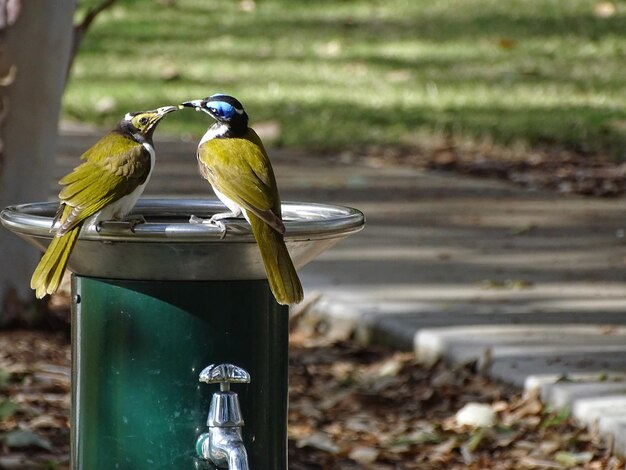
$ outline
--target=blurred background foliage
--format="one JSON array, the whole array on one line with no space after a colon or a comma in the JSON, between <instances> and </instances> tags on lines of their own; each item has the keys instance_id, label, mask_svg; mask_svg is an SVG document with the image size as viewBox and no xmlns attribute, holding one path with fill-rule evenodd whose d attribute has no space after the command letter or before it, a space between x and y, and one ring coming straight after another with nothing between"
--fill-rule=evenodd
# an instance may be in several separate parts
<instances>
[{"instance_id":1,"label":"blurred background foliage","mask_svg":"<svg viewBox=\"0 0 626 470\"><path fill-rule=\"evenodd\" d=\"M119 0L99 16L84 39L72 71L64 99L64 119L109 126L127 111L154 107L225 91L238 97L246 106L253 124L271 129L272 145L316 151L375 146L410 146L429 135L451 135L478 140L487 138L502 144L544 145L626 159L626 3L583 0L263 0ZM208 123L191 113L181 113L163 124L161 132L195 137L203 133ZM83 0L82 9L96 0Z\"/></svg>"}]
</instances>

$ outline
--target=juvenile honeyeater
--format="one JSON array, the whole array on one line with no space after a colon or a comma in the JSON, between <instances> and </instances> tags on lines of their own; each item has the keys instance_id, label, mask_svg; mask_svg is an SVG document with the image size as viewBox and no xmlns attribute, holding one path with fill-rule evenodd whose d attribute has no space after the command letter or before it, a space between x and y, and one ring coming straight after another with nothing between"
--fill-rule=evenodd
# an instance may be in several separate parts
<instances>
[{"instance_id":1,"label":"juvenile honeyeater","mask_svg":"<svg viewBox=\"0 0 626 470\"><path fill-rule=\"evenodd\" d=\"M153 133L157 125L164 116L180 108L173 106L168 106L153 110L127 114L120 120L115 129L104 136L81 156L82 163L58 182L63 186L59 194L60 204L53 221L51 231L55 231L55 235L32 275L31 286L36 292L36 297L41 298L56 291L60 283L73 247L83 226L97 225L102 221L114 219L121 220L131 211L147 184L154 166L155 154L153 142Z\"/></svg>"},{"instance_id":2,"label":"juvenile honeyeater","mask_svg":"<svg viewBox=\"0 0 626 470\"><path fill-rule=\"evenodd\" d=\"M218 225L224 230L222 219L243 215L250 225L261 255L271 290L278 303L283 304L299 303L303 297L302 287L284 241L285 227L282 220L281 203L273 170L267 153L260 138L252 128L248 127L248 116L240 102L230 95L216 94L204 99L189 101L181 104L206 113L216 121L203 136L198 146L197 157L201 175L208 180L219 199L229 208L231 212L216 214L205 221Z\"/></svg>"}]
</instances>

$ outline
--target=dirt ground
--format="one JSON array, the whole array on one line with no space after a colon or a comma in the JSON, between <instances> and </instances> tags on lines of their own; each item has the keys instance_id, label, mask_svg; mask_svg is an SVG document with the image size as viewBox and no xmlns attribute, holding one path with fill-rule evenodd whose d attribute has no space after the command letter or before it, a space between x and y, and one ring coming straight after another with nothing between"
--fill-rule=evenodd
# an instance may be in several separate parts
<instances>
[{"instance_id":1,"label":"dirt ground","mask_svg":"<svg viewBox=\"0 0 626 470\"><path fill-rule=\"evenodd\" d=\"M448 171L463 175L505 180L530 189L547 189L562 193L576 194L599 197L617 197L626 194L626 164L623 156L614 156L588 152L584 149L572 150L562 149L551 145L531 147L523 144L499 145L488 139L482 140L455 138L451 135L444 135L437 138L422 139L419 145L405 148L398 146L387 148L376 147L352 152L345 152L343 159L361 158L375 165L396 164L435 170Z\"/></svg>"},{"instance_id":2,"label":"dirt ground","mask_svg":"<svg viewBox=\"0 0 626 470\"><path fill-rule=\"evenodd\" d=\"M290 344L289 468L295 470L386 469L564 469L614 470L625 468L624 461L611 456L605 444L590 430L578 428L565 413L546 409L535 397L521 395L507 387L490 381L476 372L472 364L453 369L440 362L429 368L417 364L410 354L369 347L364 348L349 342L331 342L313 326L304 324L292 329ZM69 461L70 349L68 334L64 332L15 330L0 332L0 469L68 469ZM459 424L454 416L465 404L474 402L488 405L495 419L492 426L482 428Z\"/></svg>"}]
</instances>

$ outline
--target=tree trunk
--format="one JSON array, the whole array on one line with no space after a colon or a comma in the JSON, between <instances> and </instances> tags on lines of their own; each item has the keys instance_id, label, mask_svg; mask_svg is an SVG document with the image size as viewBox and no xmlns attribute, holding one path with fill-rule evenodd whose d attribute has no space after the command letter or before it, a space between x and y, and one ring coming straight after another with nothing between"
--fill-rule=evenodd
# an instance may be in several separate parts
<instances>
[{"instance_id":1,"label":"tree trunk","mask_svg":"<svg viewBox=\"0 0 626 470\"><path fill-rule=\"evenodd\" d=\"M0 133L4 145L0 173L0 209L8 205L45 200L48 196L56 149L59 112L71 46L75 0L22 0L20 16L14 25L7 27L3 34L6 51L5 58L16 67L16 77L13 83L2 91L8 114ZM33 248L6 230L0 229L0 325L10 323L25 312L32 311L34 296L29 286L30 276L40 255Z\"/></svg>"}]
</instances>

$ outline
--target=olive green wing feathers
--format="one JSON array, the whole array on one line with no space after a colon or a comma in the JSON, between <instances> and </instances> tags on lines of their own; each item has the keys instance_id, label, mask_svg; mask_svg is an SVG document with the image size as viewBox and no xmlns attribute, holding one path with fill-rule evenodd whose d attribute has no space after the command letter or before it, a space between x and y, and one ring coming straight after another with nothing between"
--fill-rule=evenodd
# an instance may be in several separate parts
<instances>
[{"instance_id":1,"label":"olive green wing feathers","mask_svg":"<svg viewBox=\"0 0 626 470\"><path fill-rule=\"evenodd\" d=\"M61 206L54 221L61 223L56 234L61 235L108 205L124 196L129 194L139 185L144 183L150 172L151 161L149 151L141 145L119 134L112 132L99 141L80 158L85 161L58 182L64 186L59 195ZM72 207L70 211L65 210L66 206Z\"/></svg>"},{"instance_id":2,"label":"olive green wing feathers","mask_svg":"<svg viewBox=\"0 0 626 470\"><path fill-rule=\"evenodd\" d=\"M281 205L274 174L269 159L259 138L253 130L249 130L248 134L244 138L212 139L201 145L198 151L198 157L201 173L216 189L235 202L267 223L278 232L283 234L285 230L281 217Z\"/></svg>"}]
</instances>

